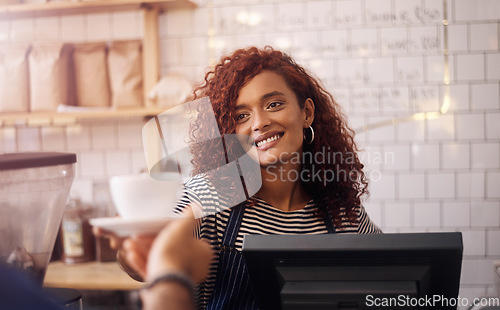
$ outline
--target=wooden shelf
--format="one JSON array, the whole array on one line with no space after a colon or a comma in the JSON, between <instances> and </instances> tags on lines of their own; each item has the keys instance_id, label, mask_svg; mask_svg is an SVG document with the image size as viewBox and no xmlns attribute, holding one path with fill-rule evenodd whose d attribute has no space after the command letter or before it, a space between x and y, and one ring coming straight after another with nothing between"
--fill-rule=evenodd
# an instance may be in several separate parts
<instances>
[{"instance_id":1,"label":"wooden shelf","mask_svg":"<svg viewBox=\"0 0 500 310\"><path fill-rule=\"evenodd\" d=\"M64 122L72 122L77 119L99 119L131 117L150 117L155 116L165 111L168 108L136 108L134 109L122 109L116 110L112 109L106 110L101 110L76 112L29 112L7 113L0 113L0 126L5 125L9 125L22 123L35 124L40 124Z\"/></svg>"},{"instance_id":2,"label":"wooden shelf","mask_svg":"<svg viewBox=\"0 0 500 310\"><path fill-rule=\"evenodd\" d=\"M149 0L145 1L135 0L95 0L91 1L79 1L57 2L51 2L35 4L22 4L4 5L0 6L0 18L18 18L61 15L101 12L132 10L144 8L155 8L161 10L180 8L193 8L197 5L187 0Z\"/></svg>"},{"instance_id":3,"label":"wooden shelf","mask_svg":"<svg viewBox=\"0 0 500 310\"><path fill-rule=\"evenodd\" d=\"M135 290L142 287L143 283L135 281L130 277L118 266L116 262L90 262L71 265L67 265L62 262L58 261L56 262L51 262L48 266L44 282L44 287L57 287L78 289L85 290Z\"/></svg>"}]
</instances>

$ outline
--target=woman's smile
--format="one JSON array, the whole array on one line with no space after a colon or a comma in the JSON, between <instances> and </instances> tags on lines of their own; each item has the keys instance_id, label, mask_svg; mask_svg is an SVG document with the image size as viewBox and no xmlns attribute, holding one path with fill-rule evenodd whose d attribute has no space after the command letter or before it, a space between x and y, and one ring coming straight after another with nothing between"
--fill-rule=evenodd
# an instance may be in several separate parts
<instances>
[{"instance_id":1,"label":"woman's smile","mask_svg":"<svg viewBox=\"0 0 500 310\"><path fill-rule=\"evenodd\" d=\"M275 134L268 138L264 137L259 137L255 139L255 144L259 150L264 150L273 146L277 143L278 143L278 140L285 134L283 133L277 133L279 134Z\"/></svg>"}]
</instances>

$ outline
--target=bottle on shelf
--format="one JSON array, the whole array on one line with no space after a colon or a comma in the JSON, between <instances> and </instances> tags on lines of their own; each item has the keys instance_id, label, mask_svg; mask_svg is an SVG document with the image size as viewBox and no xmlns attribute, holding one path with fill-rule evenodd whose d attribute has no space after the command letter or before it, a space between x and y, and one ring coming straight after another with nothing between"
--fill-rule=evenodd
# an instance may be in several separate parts
<instances>
[{"instance_id":1,"label":"bottle on shelf","mask_svg":"<svg viewBox=\"0 0 500 310\"><path fill-rule=\"evenodd\" d=\"M95 240L89 220L92 216L93 212L93 208L83 204L81 200L77 198L69 199L62 221L61 228L61 232L63 248L63 261L68 264L71 264L92 261L95 259Z\"/></svg>"}]
</instances>

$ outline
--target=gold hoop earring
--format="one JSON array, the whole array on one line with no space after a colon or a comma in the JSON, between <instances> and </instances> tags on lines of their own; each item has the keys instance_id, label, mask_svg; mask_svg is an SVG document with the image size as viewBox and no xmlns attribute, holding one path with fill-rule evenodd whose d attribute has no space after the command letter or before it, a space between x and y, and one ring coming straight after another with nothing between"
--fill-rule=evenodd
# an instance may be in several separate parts
<instances>
[{"instance_id":1,"label":"gold hoop earring","mask_svg":"<svg viewBox=\"0 0 500 310\"><path fill-rule=\"evenodd\" d=\"M306 133L306 129L304 129L303 137L304 141L308 144L312 144L313 140L314 142L315 135L314 131L311 125L310 127L309 125L308 130L309 128L311 132L311 136L310 141L307 141Z\"/></svg>"}]
</instances>

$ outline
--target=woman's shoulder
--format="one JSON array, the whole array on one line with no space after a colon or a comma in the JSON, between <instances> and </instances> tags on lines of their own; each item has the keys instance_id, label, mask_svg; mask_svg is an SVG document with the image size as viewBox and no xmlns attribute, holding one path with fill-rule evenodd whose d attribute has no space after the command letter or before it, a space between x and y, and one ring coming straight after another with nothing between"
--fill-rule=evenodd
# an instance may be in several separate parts
<instances>
[{"instance_id":1,"label":"woman's shoulder","mask_svg":"<svg viewBox=\"0 0 500 310\"><path fill-rule=\"evenodd\" d=\"M203 174L199 174L192 177L191 177L184 182L184 187L187 189L193 190L203 188L209 188L212 186L209 179Z\"/></svg>"},{"instance_id":2,"label":"woman's shoulder","mask_svg":"<svg viewBox=\"0 0 500 310\"><path fill-rule=\"evenodd\" d=\"M382 231L370 218L363 205L359 208L358 215L358 233L363 234L375 234L382 233Z\"/></svg>"},{"instance_id":3,"label":"woman's shoulder","mask_svg":"<svg viewBox=\"0 0 500 310\"><path fill-rule=\"evenodd\" d=\"M356 221L354 222L347 217L345 208L341 208L340 212L342 219L340 227L336 227L336 233L348 233L371 234L375 234L382 233L381 229L371 220L364 206L360 206L360 207L356 209Z\"/></svg>"},{"instance_id":4,"label":"woman's shoulder","mask_svg":"<svg viewBox=\"0 0 500 310\"><path fill-rule=\"evenodd\" d=\"M217 188L206 174L199 174L187 180L184 184L182 198L179 204L181 207L194 202L201 208L204 217L206 216L221 212L228 209L234 205L228 198L223 189Z\"/></svg>"}]
</instances>

